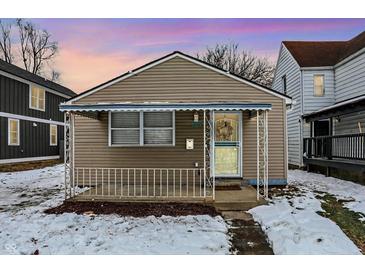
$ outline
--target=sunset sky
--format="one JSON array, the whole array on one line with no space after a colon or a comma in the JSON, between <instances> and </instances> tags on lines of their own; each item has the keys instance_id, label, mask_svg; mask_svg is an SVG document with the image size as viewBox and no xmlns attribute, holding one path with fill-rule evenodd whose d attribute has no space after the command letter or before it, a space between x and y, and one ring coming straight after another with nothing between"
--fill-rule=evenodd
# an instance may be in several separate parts
<instances>
[{"instance_id":1,"label":"sunset sky","mask_svg":"<svg viewBox=\"0 0 365 274\"><path fill-rule=\"evenodd\" d=\"M208 46L213 46L217 43L230 41L239 43L241 47L246 49L257 55L267 57L275 63L281 40L347 40L365 30L365 19L31 19L37 26L48 30L59 44L60 51L55 62L56 69L60 71L62 84L74 90L78 93L161 56L177 50L193 55L204 50Z\"/></svg>"}]
</instances>

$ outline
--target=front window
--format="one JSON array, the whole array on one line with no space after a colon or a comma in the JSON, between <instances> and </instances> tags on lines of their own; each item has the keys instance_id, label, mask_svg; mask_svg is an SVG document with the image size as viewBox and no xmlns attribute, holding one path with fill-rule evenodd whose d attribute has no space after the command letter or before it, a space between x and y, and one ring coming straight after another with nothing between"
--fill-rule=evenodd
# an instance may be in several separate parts
<instances>
[{"instance_id":1,"label":"front window","mask_svg":"<svg viewBox=\"0 0 365 274\"><path fill-rule=\"evenodd\" d=\"M57 146L57 125L50 125L50 145L53 146Z\"/></svg>"},{"instance_id":2,"label":"front window","mask_svg":"<svg viewBox=\"0 0 365 274\"><path fill-rule=\"evenodd\" d=\"M8 145L17 146L19 145L19 120L13 119L8 119Z\"/></svg>"},{"instance_id":3,"label":"front window","mask_svg":"<svg viewBox=\"0 0 365 274\"><path fill-rule=\"evenodd\" d=\"M110 116L109 144L112 146L138 146L161 145L174 145L174 112L110 112Z\"/></svg>"},{"instance_id":4,"label":"front window","mask_svg":"<svg viewBox=\"0 0 365 274\"><path fill-rule=\"evenodd\" d=\"M324 88L324 75L314 75L314 96L318 96L319 97L324 96L325 89Z\"/></svg>"},{"instance_id":5,"label":"front window","mask_svg":"<svg viewBox=\"0 0 365 274\"><path fill-rule=\"evenodd\" d=\"M30 96L30 108L44 111L45 109L45 91L43 88L36 86L31 85Z\"/></svg>"}]
</instances>

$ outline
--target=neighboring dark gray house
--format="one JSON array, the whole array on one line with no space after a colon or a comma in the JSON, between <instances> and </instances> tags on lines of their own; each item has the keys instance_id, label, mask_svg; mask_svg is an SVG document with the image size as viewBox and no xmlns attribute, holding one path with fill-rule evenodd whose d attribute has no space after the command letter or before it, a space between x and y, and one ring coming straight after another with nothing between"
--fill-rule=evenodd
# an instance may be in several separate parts
<instances>
[{"instance_id":1,"label":"neighboring dark gray house","mask_svg":"<svg viewBox=\"0 0 365 274\"><path fill-rule=\"evenodd\" d=\"M0 60L0 164L55 159L60 158L60 144L63 139L63 134L64 120L63 115L59 110L59 104L67 100L76 94L69 89L18 67Z\"/></svg>"},{"instance_id":2,"label":"neighboring dark gray house","mask_svg":"<svg viewBox=\"0 0 365 274\"><path fill-rule=\"evenodd\" d=\"M288 160L290 165L301 167L319 166L337 174L340 169L350 173L358 171L362 174L365 170L365 64L365 31L357 36L347 41L284 41L281 45L273 88L292 97L294 101L292 108L287 114L288 134Z\"/></svg>"}]
</instances>

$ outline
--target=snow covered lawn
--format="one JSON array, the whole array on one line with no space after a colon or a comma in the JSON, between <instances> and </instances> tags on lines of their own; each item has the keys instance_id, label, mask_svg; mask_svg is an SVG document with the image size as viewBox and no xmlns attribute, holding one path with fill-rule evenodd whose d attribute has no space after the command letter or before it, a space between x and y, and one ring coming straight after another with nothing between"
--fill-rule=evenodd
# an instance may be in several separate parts
<instances>
[{"instance_id":1,"label":"snow covered lawn","mask_svg":"<svg viewBox=\"0 0 365 274\"><path fill-rule=\"evenodd\" d=\"M254 208L249 211L253 216L255 221L259 222L267 235L272 245L275 254L362 254L357 247L334 222L327 218L320 216L317 212L323 211L321 207L321 202L317 197L322 194L329 193L339 199L352 200L349 202L345 202L344 206L356 212L365 213L365 186L334 178L298 170L293 170L289 172L288 180L289 182L286 196L284 191L284 195L274 195L269 205L261 206ZM295 187L298 191L295 193L290 192L290 187Z\"/></svg>"},{"instance_id":2,"label":"snow covered lawn","mask_svg":"<svg viewBox=\"0 0 365 274\"><path fill-rule=\"evenodd\" d=\"M230 246L227 234L228 228L222 217L211 217L206 215L178 217L163 216L158 218L152 216L145 218L122 217L114 215L101 215L93 217L68 213L60 215L48 215L42 212L48 208L53 207L62 203L63 195L62 187L63 179L63 167L61 165L37 170L11 173L0 173L0 254L31 254L35 253L44 254L228 254Z\"/></svg>"}]
</instances>

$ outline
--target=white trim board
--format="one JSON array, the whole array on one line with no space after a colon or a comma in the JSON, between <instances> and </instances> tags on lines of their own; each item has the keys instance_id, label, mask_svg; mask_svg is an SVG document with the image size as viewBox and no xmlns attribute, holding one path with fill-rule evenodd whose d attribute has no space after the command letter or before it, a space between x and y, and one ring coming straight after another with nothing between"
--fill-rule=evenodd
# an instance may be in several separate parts
<instances>
[{"instance_id":1,"label":"white trim board","mask_svg":"<svg viewBox=\"0 0 365 274\"><path fill-rule=\"evenodd\" d=\"M14 119L30 121L35 122L51 124L57 125L64 126L64 123L62 122L50 120L38 118L27 116L15 114L3 112L0 112L0 117L2 117Z\"/></svg>"},{"instance_id":2,"label":"white trim board","mask_svg":"<svg viewBox=\"0 0 365 274\"><path fill-rule=\"evenodd\" d=\"M54 156L50 156L36 157L18 158L6 159L2 159L0 160L0 164L7 164L14 163L29 162L36 161L49 160L58 159L61 157L58 155Z\"/></svg>"},{"instance_id":3,"label":"white trim board","mask_svg":"<svg viewBox=\"0 0 365 274\"><path fill-rule=\"evenodd\" d=\"M96 88L90 90L84 93L77 97L66 102L66 104L70 104L77 101L98 91L128 78L160 64L176 57L179 57L183 59L191 62L231 78L240 82L248 85L275 96L284 99L287 104L291 104L291 100L285 96L274 92L266 88L260 86L236 76L229 73L216 68L202 62L189 57L177 52L159 60L152 63L128 74L119 77L107 83Z\"/></svg>"},{"instance_id":4,"label":"white trim board","mask_svg":"<svg viewBox=\"0 0 365 274\"><path fill-rule=\"evenodd\" d=\"M29 85L35 85L43 87L46 91L67 99L71 98L73 96L69 96L62 93L49 88L31 81L24 79L20 77L14 75L1 70L0 71L0 75L2 75L6 77L10 78Z\"/></svg>"}]
</instances>

